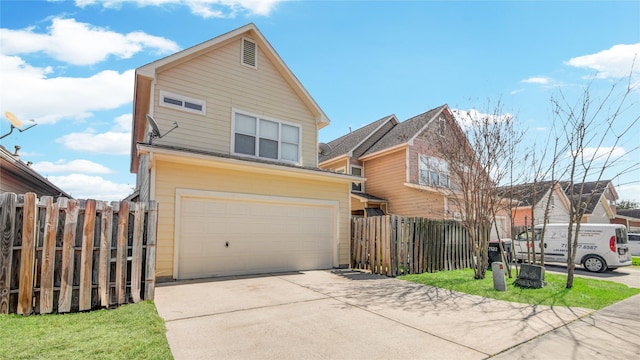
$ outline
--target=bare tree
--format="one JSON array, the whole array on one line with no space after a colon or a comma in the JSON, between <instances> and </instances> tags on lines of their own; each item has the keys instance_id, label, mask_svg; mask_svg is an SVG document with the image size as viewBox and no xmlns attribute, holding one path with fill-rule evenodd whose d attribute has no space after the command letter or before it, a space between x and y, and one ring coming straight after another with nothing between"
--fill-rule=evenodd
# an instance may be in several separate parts
<instances>
[{"instance_id":1,"label":"bare tree","mask_svg":"<svg viewBox=\"0 0 640 360\"><path fill-rule=\"evenodd\" d=\"M638 101L629 96L638 90L638 83L634 84L630 75L626 84L620 82L613 84L601 100L594 99L590 82L573 102L561 89L558 96L551 99L554 117L563 125L563 140L567 143L566 163L558 162L555 166L566 167L568 178L564 185L573 206L570 207L567 241L567 261L568 273L566 287L572 288L579 234L581 222L595 193L586 191L584 184L589 179L597 182L602 181L605 171L615 165L620 159L614 152L622 142L632 135L632 129L636 129L640 120L640 114L637 110ZM626 85L620 92L621 84Z\"/></svg>"},{"instance_id":2,"label":"bare tree","mask_svg":"<svg viewBox=\"0 0 640 360\"><path fill-rule=\"evenodd\" d=\"M498 184L508 175L508 171L513 168L510 164L516 151L514 147L521 141L522 133L516 130L514 115L503 115L500 101L492 110L483 115L476 112L457 115L465 117L459 120L464 123L465 132L458 127L448 127L446 136L440 138L440 152L446 162L451 175L452 189L447 195L451 203L461 214L463 224L471 240L476 259L474 266L474 278L481 279L485 277L488 260L488 247L496 214L503 205L498 192ZM490 102L487 108L491 109Z\"/></svg>"}]
</instances>

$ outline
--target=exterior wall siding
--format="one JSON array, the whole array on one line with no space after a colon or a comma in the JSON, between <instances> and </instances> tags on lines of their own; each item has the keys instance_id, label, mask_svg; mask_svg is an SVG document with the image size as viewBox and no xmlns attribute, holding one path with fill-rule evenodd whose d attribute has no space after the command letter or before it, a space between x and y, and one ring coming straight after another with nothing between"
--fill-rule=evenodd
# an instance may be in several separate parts
<instances>
[{"instance_id":1,"label":"exterior wall siding","mask_svg":"<svg viewBox=\"0 0 640 360\"><path fill-rule=\"evenodd\" d=\"M241 39L239 38L221 47L213 50L187 62L158 73L153 96L153 114L163 132L168 130L176 120L180 127L163 139L157 139L155 143L227 154L231 154L232 122L232 108L272 119L301 125L301 165L312 167L317 166L317 126L315 117L296 93L280 74L260 48L258 52L258 70L241 65L240 60ZM170 108L158 105L160 90L206 101L206 114L202 115Z\"/></svg>"},{"instance_id":2,"label":"exterior wall siding","mask_svg":"<svg viewBox=\"0 0 640 360\"><path fill-rule=\"evenodd\" d=\"M564 203L556 191L552 194L553 200L552 205L549 210L549 219L548 223L569 223L569 216L568 209L564 205ZM545 211L548 201L548 191L541 199L535 207L535 225L544 223L544 217Z\"/></svg>"},{"instance_id":3,"label":"exterior wall siding","mask_svg":"<svg viewBox=\"0 0 640 360\"><path fill-rule=\"evenodd\" d=\"M407 216L419 216L437 219L444 218L444 198L438 193L433 193L410 188L404 185L406 177L406 150L404 149L376 158L364 161L364 167L365 177L367 177L366 188L366 193L388 200L389 204L388 212L392 214Z\"/></svg>"},{"instance_id":4,"label":"exterior wall siding","mask_svg":"<svg viewBox=\"0 0 640 360\"><path fill-rule=\"evenodd\" d=\"M158 277L173 276L175 213L176 188L251 194L325 200L335 200L339 202L339 219L338 228L339 256L338 261L340 265L349 264L350 232L350 223L346 220L350 219L350 197L348 184L313 180L305 180L282 176L267 175L246 171L235 171L213 167L208 167L189 165L171 162L157 161L155 167L157 181L155 185L155 200L159 202L158 223L157 264L156 269Z\"/></svg>"}]
</instances>

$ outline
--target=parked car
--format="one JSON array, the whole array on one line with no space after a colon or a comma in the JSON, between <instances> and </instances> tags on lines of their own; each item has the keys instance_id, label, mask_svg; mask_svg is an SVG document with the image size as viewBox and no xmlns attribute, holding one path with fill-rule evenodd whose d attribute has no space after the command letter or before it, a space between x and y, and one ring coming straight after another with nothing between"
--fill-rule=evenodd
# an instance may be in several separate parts
<instances>
[{"instance_id":1,"label":"parked car","mask_svg":"<svg viewBox=\"0 0 640 360\"><path fill-rule=\"evenodd\" d=\"M640 256L640 233L629 233L628 236L629 241L628 244L629 250L632 256Z\"/></svg>"},{"instance_id":2,"label":"parked car","mask_svg":"<svg viewBox=\"0 0 640 360\"><path fill-rule=\"evenodd\" d=\"M627 231L623 225L609 224L581 224L578 239L578 246L575 259L577 264L581 264L586 270L593 272L602 272L608 269L613 269L624 266L630 266L632 262ZM529 243L529 254L535 249L536 259L540 258L541 250L544 251L545 262L552 262L567 263L567 236L568 224L546 224L543 250L540 246L541 241L542 225L535 225L533 239ZM528 255L527 243L524 236L517 236L514 245L516 260L526 260Z\"/></svg>"}]
</instances>

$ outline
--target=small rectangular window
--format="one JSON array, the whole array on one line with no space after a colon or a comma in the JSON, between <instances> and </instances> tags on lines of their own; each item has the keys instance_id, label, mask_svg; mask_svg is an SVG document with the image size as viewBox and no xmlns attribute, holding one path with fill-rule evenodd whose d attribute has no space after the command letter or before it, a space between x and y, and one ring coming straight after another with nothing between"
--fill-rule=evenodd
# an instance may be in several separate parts
<instances>
[{"instance_id":1,"label":"small rectangular window","mask_svg":"<svg viewBox=\"0 0 640 360\"><path fill-rule=\"evenodd\" d=\"M166 107L203 115L206 113L206 105L205 101L189 97L182 95L171 93L167 91L161 90L160 93L160 105Z\"/></svg>"},{"instance_id":2,"label":"small rectangular window","mask_svg":"<svg viewBox=\"0 0 640 360\"><path fill-rule=\"evenodd\" d=\"M351 166L351 175L355 176L362 177L363 173L362 171L362 167L358 166ZM352 191L357 192L363 192L364 190L363 183L354 183L356 182L352 183Z\"/></svg>"},{"instance_id":3,"label":"small rectangular window","mask_svg":"<svg viewBox=\"0 0 640 360\"><path fill-rule=\"evenodd\" d=\"M444 117L442 116L441 115L438 119L438 131L439 135L444 137L445 136L446 128L446 121Z\"/></svg>"}]
</instances>

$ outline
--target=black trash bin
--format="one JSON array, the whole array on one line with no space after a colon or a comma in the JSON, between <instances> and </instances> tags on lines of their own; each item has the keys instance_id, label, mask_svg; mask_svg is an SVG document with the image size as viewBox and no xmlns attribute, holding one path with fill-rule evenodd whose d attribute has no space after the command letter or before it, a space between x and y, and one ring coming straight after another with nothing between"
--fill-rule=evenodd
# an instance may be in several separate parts
<instances>
[{"instance_id":1,"label":"black trash bin","mask_svg":"<svg viewBox=\"0 0 640 360\"><path fill-rule=\"evenodd\" d=\"M503 247L505 258L507 263L511 262L511 239L501 239L499 240L491 240L488 245L488 265L490 269L492 262L503 262L503 258L500 255L500 248L499 241L501 242Z\"/></svg>"}]
</instances>

